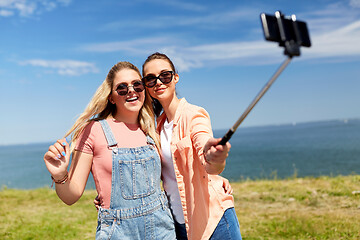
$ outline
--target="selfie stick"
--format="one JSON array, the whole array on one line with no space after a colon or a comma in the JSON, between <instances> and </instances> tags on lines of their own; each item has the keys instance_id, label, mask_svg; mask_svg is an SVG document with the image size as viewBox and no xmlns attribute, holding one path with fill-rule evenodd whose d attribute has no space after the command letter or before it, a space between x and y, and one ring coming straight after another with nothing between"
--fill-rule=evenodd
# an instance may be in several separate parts
<instances>
[{"instance_id":1,"label":"selfie stick","mask_svg":"<svg viewBox=\"0 0 360 240\"><path fill-rule=\"evenodd\" d=\"M239 126L250 112L261 98L271 86L273 83L282 72L287 66L290 62L292 58L288 57L282 64L276 72L263 88L258 94L245 111L236 122L228 131L223 137L219 143L217 144L220 145L225 145L227 141L228 141Z\"/></svg>"},{"instance_id":2,"label":"selfie stick","mask_svg":"<svg viewBox=\"0 0 360 240\"><path fill-rule=\"evenodd\" d=\"M300 56L300 46L301 42L288 39L288 29L284 29L284 17L279 10L275 14L275 15L279 29L281 40L279 45L285 47L284 54L288 56L288 57L281 65L275 73L254 99L245 111L236 122L228 131L217 145L225 145L226 143L231 137L235 132L239 126L254 107L270 87L291 61L293 56ZM299 36L299 30L297 27L295 15L293 15L292 18L295 35ZM266 16L265 14L261 14L262 21ZM265 36L267 34L266 30L269 29L264 27Z\"/></svg>"}]
</instances>

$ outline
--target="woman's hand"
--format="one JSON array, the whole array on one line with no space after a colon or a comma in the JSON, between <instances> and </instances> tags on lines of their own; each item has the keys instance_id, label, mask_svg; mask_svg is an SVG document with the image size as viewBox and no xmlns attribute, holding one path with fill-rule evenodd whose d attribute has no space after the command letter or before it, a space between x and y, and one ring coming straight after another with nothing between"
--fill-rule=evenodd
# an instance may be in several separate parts
<instances>
[{"instance_id":1,"label":"woman's hand","mask_svg":"<svg viewBox=\"0 0 360 240\"><path fill-rule=\"evenodd\" d=\"M59 139L57 142L50 146L48 152L45 153L44 158L45 164L48 170L52 176L55 180L59 180L63 178L67 173L67 169L69 164L70 157L70 153L69 146L65 138L63 139Z\"/></svg>"},{"instance_id":2,"label":"woman's hand","mask_svg":"<svg viewBox=\"0 0 360 240\"><path fill-rule=\"evenodd\" d=\"M223 181L223 187L226 194L232 195L233 191L233 190L228 179L221 177Z\"/></svg>"},{"instance_id":3,"label":"woman's hand","mask_svg":"<svg viewBox=\"0 0 360 240\"><path fill-rule=\"evenodd\" d=\"M225 145L216 145L220 142L221 138L216 139L214 138L210 138L207 142L204 147L204 155L206 163L206 171L210 174L219 174L224 170L229 151L231 147L231 145L228 141Z\"/></svg>"},{"instance_id":4,"label":"woman's hand","mask_svg":"<svg viewBox=\"0 0 360 240\"><path fill-rule=\"evenodd\" d=\"M97 195L94 200L93 202L96 209L99 210L101 206L101 204L99 196Z\"/></svg>"}]
</instances>

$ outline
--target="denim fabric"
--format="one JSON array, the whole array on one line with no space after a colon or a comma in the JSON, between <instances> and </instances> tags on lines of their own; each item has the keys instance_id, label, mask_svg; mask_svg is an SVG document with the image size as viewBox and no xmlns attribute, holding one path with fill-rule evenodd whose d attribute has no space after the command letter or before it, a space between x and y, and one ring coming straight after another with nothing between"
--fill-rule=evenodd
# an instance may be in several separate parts
<instances>
[{"instance_id":1,"label":"denim fabric","mask_svg":"<svg viewBox=\"0 0 360 240\"><path fill-rule=\"evenodd\" d=\"M153 139L147 136L148 145L134 148L116 148L117 143L107 122L102 120L100 122L105 134L108 143L108 147L112 150L112 179L110 209L106 209L100 208L98 215L98 225L96 233L96 239L100 240L107 239L139 239L143 240L150 239L176 239L174 223L168 204L167 196L161 191L160 184L161 165L159 156L155 148Z\"/></svg>"},{"instance_id":2,"label":"denim fabric","mask_svg":"<svg viewBox=\"0 0 360 240\"><path fill-rule=\"evenodd\" d=\"M225 211L225 212L215 230L210 238L210 240L241 240L242 238L241 236L239 223L237 218L236 213L234 208L230 208Z\"/></svg>"}]
</instances>

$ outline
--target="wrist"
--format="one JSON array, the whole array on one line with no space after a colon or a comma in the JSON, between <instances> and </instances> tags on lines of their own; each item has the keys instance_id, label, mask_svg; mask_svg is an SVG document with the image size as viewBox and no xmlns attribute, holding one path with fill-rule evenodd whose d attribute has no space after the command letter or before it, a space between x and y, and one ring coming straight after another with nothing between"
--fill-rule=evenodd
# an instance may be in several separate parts
<instances>
[{"instance_id":1,"label":"wrist","mask_svg":"<svg viewBox=\"0 0 360 240\"><path fill-rule=\"evenodd\" d=\"M65 184L67 182L68 178L68 173L66 170L65 174L61 175L58 175L63 177L57 177L51 176L52 181L52 185L50 186L53 186L53 183L58 184Z\"/></svg>"},{"instance_id":2,"label":"wrist","mask_svg":"<svg viewBox=\"0 0 360 240\"><path fill-rule=\"evenodd\" d=\"M68 171L66 169L62 172L60 172L55 174L51 174L51 177L55 179L56 180L60 180L64 178L68 173Z\"/></svg>"}]
</instances>

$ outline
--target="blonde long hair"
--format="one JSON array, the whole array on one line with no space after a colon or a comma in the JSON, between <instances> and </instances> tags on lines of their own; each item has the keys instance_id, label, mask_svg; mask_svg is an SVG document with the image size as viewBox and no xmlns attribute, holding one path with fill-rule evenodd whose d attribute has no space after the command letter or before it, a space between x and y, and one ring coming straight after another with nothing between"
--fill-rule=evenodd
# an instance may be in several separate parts
<instances>
[{"instance_id":1,"label":"blonde long hair","mask_svg":"<svg viewBox=\"0 0 360 240\"><path fill-rule=\"evenodd\" d=\"M110 70L106 78L96 91L93 97L87 106L84 111L77 119L74 124L66 134L65 137L71 135L71 152L73 152L75 147L76 142L82 132L89 122L96 120L106 119L110 115L115 116L116 112L116 106L110 102L108 98L111 93L113 86L114 78L118 72L124 69L128 69L136 71L141 78L140 72L136 66L128 62L122 61L114 65ZM153 138L156 144L157 149L160 150L160 142L158 134L156 133L155 124L154 112L153 111L151 99L145 94L145 100L144 104L140 110L138 117L140 127L145 134Z\"/></svg>"}]
</instances>

